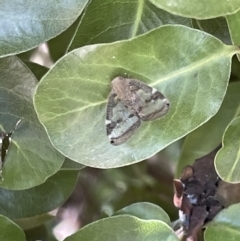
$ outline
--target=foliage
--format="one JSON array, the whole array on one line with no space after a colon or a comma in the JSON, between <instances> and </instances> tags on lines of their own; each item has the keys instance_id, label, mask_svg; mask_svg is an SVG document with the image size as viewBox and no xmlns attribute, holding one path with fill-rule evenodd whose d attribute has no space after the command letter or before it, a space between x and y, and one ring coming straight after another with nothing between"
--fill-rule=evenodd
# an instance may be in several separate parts
<instances>
[{"instance_id":1,"label":"foliage","mask_svg":"<svg viewBox=\"0 0 240 241\"><path fill-rule=\"evenodd\" d=\"M49 217L46 213L60 207L69 197L78 181L85 191L80 193L85 197L87 188L91 200L85 199L87 219L81 223L87 225L65 240L178 240L169 220L175 220L177 211L172 204L172 180L174 175L179 177L183 167L213 150L222 141L223 146L216 156L215 165L217 172L221 178L228 182L240 183L240 143L239 139L240 125L240 76L239 72L240 36L240 1L195 0L187 1L173 0L169 1L151 0L128 1L124 0L82 0L36 1L26 0L22 2L2 0L0 4L0 127L2 132L9 132L20 118L21 122L13 134L13 139L3 165L2 175L4 180L0 184L0 231L1 240L24 240L24 229L27 240L50 240L49 232L43 237L34 238L26 232L40 226L51 229L54 221L49 222ZM116 147L110 144L106 135L105 124L106 105L112 79L117 76L136 78L161 91L170 100L170 112L160 121L145 122L128 142ZM239 218L237 204L221 212L207 228L203 240L210 241L216 240L220 229L224 231L224 240L231 235L232 240L238 240ZM44 41L50 50L47 58L42 56L43 64L34 63L33 56L40 54ZM87 168L84 166L105 169L101 171Z\"/></svg>"}]
</instances>

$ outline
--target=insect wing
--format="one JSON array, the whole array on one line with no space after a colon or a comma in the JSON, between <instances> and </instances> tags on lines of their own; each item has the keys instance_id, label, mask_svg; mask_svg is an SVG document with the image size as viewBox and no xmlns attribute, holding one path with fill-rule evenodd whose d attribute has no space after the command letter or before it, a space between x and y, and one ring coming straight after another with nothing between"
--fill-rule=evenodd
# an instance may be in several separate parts
<instances>
[{"instance_id":1,"label":"insect wing","mask_svg":"<svg viewBox=\"0 0 240 241\"><path fill-rule=\"evenodd\" d=\"M131 109L124 105L122 101L118 98L117 94L113 92L111 92L108 99L107 109L106 122L106 126L107 134L109 138L111 144L115 145L119 145L125 142L133 135L135 131L140 125L141 124L139 116L135 113L135 111Z\"/></svg>"},{"instance_id":2,"label":"insect wing","mask_svg":"<svg viewBox=\"0 0 240 241\"><path fill-rule=\"evenodd\" d=\"M132 95L131 99L134 99L135 101L132 106L138 114L141 119L141 120L145 121L154 120L162 117L167 114L170 105L168 99L160 92L156 89L149 86L137 80L133 79L129 79L129 84L132 91Z\"/></svg>"}]
</instances>

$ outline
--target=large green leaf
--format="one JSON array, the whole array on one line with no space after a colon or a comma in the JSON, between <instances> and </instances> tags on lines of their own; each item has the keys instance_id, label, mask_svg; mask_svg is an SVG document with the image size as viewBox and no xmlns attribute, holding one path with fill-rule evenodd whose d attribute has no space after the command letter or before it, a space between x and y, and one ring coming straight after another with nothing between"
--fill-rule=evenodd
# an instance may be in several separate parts
<instances>
[{"instance_id":1,"label":"large green leaf","mask_svg":"<svg viewBox=\"0 0 240 241\"><path fill-rule=\"evenodd\" d=\"M178 241L178 239L175 235L173 231L168 225L161 221L155 220L145 220L139 219L135 217L126 215L121 215L100 220L88 225L81 229L76 233L69 237L64 240L67 241L80 241L78 240L105 241L139 241L143 240L152 241L161 240L174 241Z\"/></svg>"},{"instance_id":2,"label":"large green leaf","mask_svg":"<svg viewBox=\"0 0 240 241\"><path fill-rule=\"evenodd\" d=\"M240 204L239 203L233 205L228 208L221 211L213 220L207 227L207 228L204 234L205 241L224 241L228 240L235 241L239 241L240 233L240 221L239 216Z\"/></svg>"},{"instance_id":3,"label":"large green leaf","mask_svg":"<svg viewBox=\"0 0 240 241\"><path fill-rule=\"evenodd\" d=\"M141 202L139 203L135 203L126 207L122 209L117 211L114 215L121 215L125 214L132 215L141 219L150 220L154 220L152 219L159 220L160 220L170 225L170 219L168 215L163 209L156 205L151 203L145 202Z\"/></svg>"},{"instance_id":4,"label":"large green leaf","mask_svg":"<svg viewBox=\"0 0 240 241\"><path fill-rule=\"evenodd\" d=\"M214 18L216 17L228 15L237 12L240 8L240 0L233 0L229 1L229 0L224 1L214 0L169 0L165 1L159 0L149 0L158 7L170 12L171 13L181 16L186 17L198 19L205 19Z\"/></svg>"},{"instance_id":5,"label":"large green leaf","mask_svg":"<svg viewBox=\"0 0 240 241\"><path fill-rule=\"evenodd\" d=\"M18 228L20 227L16 225L16 224L6 217L0 215L0 240L3 241L24 241L26 240L25 235L22 229Z\"/></svg>"},{"instance_id":6,"label":"large green leaf","mask_svg":"<svg viewBox=\"0 0 240 241\"><path fill-rule=\"evenodd\" d=\"M7 190L0 187L0 213L10 218L15 219L30 217L34 216L51 211L56 208L60 206L69 196L72 192L76 182L78 171L68 171L64 170L57 173L48 179L45 183L40 185L36 187L25 190L17 191Z\"/></svg>"},{"instance_id":7,"label":"large green leaf","mask_svg":"<svg viewBox=\"0 0 240 241\"><path fill-rule=\"evenodd\" d=\"M54 146L63 154L73 160L88 166L103 168L109 168L127 165L146 159L201 125L218 112L226 91L230 72L232 55L239 51L238 46L227 46L215 38L203 32L182 26L165 26L131 40L108 44L87 46L71 52L62 58L45 76L40 83L36 91L34 100L39 119L45 127ZM116 147L110 144L106 135L105 124L105 118L107 98L110 91L110 83L113 78L120 75L136 78L162 91L170 101L170 110L166 117L158 121L145 122L131 139L122 145Z\"/></svg>"},{"instance_id":8,"label":"large green leaf","mask_svg":"<svg viewBox=\"0 0 240 241\"><path fill-rule=\"evenodd\" d=\"M37 1L27 0L20 2L17 0L2 0L0 3L0 24L1 28L0 33L0 56L4 56L23 52L37 46L41 43L46 41L62 32L70 26L77 18L80 15L88 1L89 0L60 0L56 2L55 0L41 1Z\"/></svg>"},{"instance_id":9,"label":"large green leaf","mask_svg":"<svg viewBox=\"0 0 240 241\"><path fill-rule=\"evenodd\" d=\"M232 119L240 114L240 82L230 83L227 92L220 109L217 114L206 123L199 128L192 132L185 138L181 154L176 172L176 176L179 177L184 166L191 164L197 159L208 154L209 153L220 144L222 140L222 136L227 126Z\"/></svg>"},{"instance_id":10,"label":"large green leaf","mask_svg":"<svg viewBox=\"0 0 240 241\"><path fill-rule=\"evenodd\" d=\"M191 20L189 19L173 15L163 10L156 7L148 0L130 0L132 1L120 0L117 1L113 0L92 0L87 7L73 40L68 50L70 50L90 44L99 43L110 43L119 40L128 39L140 34L142 34L165 24L182 24L191 27Z\"/></svg>"},{"instance_id":11,"label":"large green leaf","mask_svg":"<svg viewBox=\"0 0 240 241\"><path fill-rule=\"evenodd\" d=\"M0 183L0 187L17 190L30 188L44 182L50 176L57 172L61 167L64 161L64 157L53 148L49 140L43 127L39 122L33 106L32 96L38 82L36 79L26 66L16 57L8 57L0 59L0 117L1 129L6 132L9 132L14 126L17 121L21 118L22 120L15 132L13 136L13 140L3 166L3 175L4 181Z\"/></svg>"},{"instance_id":12,"label":"large green leaf","mask_svg":"<svg viewBox=\"0 0 240 241\"><path fill-rule=\"evenodd\" d=\"M224 134L223 141L223 147L219 151L216 156L215 159L215 164L216 170L218 174L223 180L227 182L234 183L240 182L240 117L237 117L230 123L226 130ZM239 91L238 94L240 93Z\"/></svg>"}]
</instances>

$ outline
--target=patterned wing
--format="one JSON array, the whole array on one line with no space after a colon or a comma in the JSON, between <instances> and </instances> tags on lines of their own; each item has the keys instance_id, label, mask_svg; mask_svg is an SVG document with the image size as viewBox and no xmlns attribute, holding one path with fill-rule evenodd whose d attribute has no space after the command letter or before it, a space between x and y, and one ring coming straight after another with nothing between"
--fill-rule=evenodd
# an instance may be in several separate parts
<instances>
[{"instance_id":1,"label":"patterned wing","mask_svg":"<svg viewBox=\"0 0 240 241\"><path fill-rule=\"evenodd\" d=\"M131 89L132 95L131 99L135 100L132 104L132 108L136 111L139 116L141 120L145 121L154 120L162 117L166 115L169 109L170 105L168 99L160 92L156 89L149 86L137 80L133 79L129 79L129 84Z\"/></svg>"},{"instance_id":2,"label":"patterned wing","mask_svg":"<svg viewBox=\"0 0 240 241\"><path fill-rule=\"evenodd\" d=\"M116 93L112 91L109 96L108 99L106 118L106 130L111 144L115 145L119 145L127 141L134 133L139 126L140 126L141 122L139 117L134 110L124 105L123 103L118 97Z\"/></svg>"}]
</instances>

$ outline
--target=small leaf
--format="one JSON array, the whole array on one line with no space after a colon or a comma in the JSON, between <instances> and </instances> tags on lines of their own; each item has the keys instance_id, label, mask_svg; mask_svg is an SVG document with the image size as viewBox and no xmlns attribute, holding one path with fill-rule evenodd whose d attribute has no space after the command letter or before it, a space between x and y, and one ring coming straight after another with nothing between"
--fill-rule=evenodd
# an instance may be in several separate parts
<instances>
[{"instance_id":1,"label":"small leaf","mask_svg":"<svg viewBox=\"0 0 240 241\"><path fill-rule=\"evenodd\" d=\"M213 220L212 222L208 224L206 230L204 234L205 241L224 241L228 240L235 241L239 241L240 231L240 218L239 220L240 211L239 213L240 207L240 203L232 205L226 209L222 210Z\"/></svg>"},{"instance_id":2,"label":"small leaf","mask_svg":"<svg viewBox=\"0 0 240 241\"><path fill-rule=\"evenodd\" d=\"M220 144L222 140L222 136L227 126L232 119L236 116L240 114L240 82L234 82L229 85L226 95L220 108L216 115L212 118L206 123L191 133L185 138L183 146L182 151L178 164L176 172L176 177L179 177L182 171L183 167L189 164L191 165L195 160L208 154L209 153Z\"/></svg>"},{"instance_id":3,"label":"small leaf","mask_svg":"<svg viewBox=\"0 0 240 241\"><path fill-rule=\"evenodd\" d=\"M38 82L36 79L26 66L16 57L8 57L0 59L0 114L1 127L3 131L8 132L12 129L18 120L23 119L14 133L13 139L3 165L3 175L4 181L0 182L0 187L16 190L25 189L38 185L46 181L46 179L58 171L61 167L64 160L64 157L53 148L49 140L43 127L39 122L33 106L32 96Z\"/></svg>"},{"instance_id":4,"label":"small leaf","mask_svg":"<svg viewBox=\"0 0 240 241\"><path fill-rule=\"evenodd\" d=\"M161 9L159 9L147 0L139 1L133 1L117 0L119 1L111 0L106 1L98 0L93 0L88 5L69 49L72 50L85 45L100 43L108 43L124 39L128 39L147 32L162 25L169 24L182 24L191 27L191 20L189 19L173 15Z\"/></svg>"},{"instance_id":5,"label":"small leaf","mask_svg":"<svg viewBox=\"0 0 240 241\"><path fill-rule=\"evenodd\" d=\"M232 183L239 183L240 181L240 127L240 117L237 117L231 122L225 131L223 139L223 147L220 149L215 158L215 164L216 170L218 174L224 181Z\"/></svg>"},{"instance_id":6,"label":"small leaf","mask_svg":"<svg viewBox=\"0 0 240 241\"><path fill-rule=\"evenodd\" d=\"M8 218L1 215L0 216L0 240L5 241L22 241L26 241L25 235L22 229L17 225L9 219Z\"/></svg>"},{"instance_id":7,"label":"small leaf","mask_svg":"<svg viewBox=\"0 0 240 241\"><path fill-rule=\"evenodd\" d=\"M89 0L61 0L57 1L53 0L43 1L24 0L20 4L18 0L4 0L0 2L0 24L1 28L0 35L0 40L1 44L0 49L0 56L4 56L23 52L37 46L41 43L46 41L54 37L62 32L70 26L77 18L81 13Z\"/></svg>"},{"instance_id":8,"label":"small leaf","mask_svg":"<svg viewBox=\"0 0 240 241\"><path fill-rule=\"evenodd\" d=\"M185 1L179 0L170 0L166 1L158 0L150 0L152 3L158 7L163 9L173 14L179 15L180 16L198 19L207 19L228 15L234 13L240 9L240 0L223 1L219 2L218 0L184 0Z\"/></svg>"},{"instance_id":9,"label":"small leaf","mask_svg":"<svg viewBox=\"0 0 240 241\"><path fill-rule=\"evenodd\" d=\"M203 32L182 26L164 26L149 33L130 40L108 44L87 46L71 52L62 58L44 77L37 88L34 99L36 111L40 120L45 127L53 144L59 151L72 160L88 166L102 168L112 168L132 164L148 158L203 124L217 112L225 95L229 79L232 55L240 50L235 46L227 46L215 38ZM161 120L144 122L131 139L122 145L116 147L111 145L107 139L105 126L106 104L110 89L111 80L117 76L129 76L140 80L158 89L169 99L171 107L169 113Z\"/></svg>"},{"instance_id":10,"label":"small leaf","mask_svg":"<svg viewBox=\"0 0 240 241\"><path fill-rule=\"evenodd\" d=\"M17 191L7 190L0 187L0 213L10 218L15 219L30 217L42 214L51 211L56 208L60 206L69 196L72 192L75 186L78 172L76 171L60 171L48 179L45 183L40 185L36 187L25 190Z\"/></svg>"},{"instance_id":11,"label":"small leaf","mask_svg":"<svg viewBox=\"0 0 240 241\"><path fill-rule=\"evenodd\" d=\"M121 215L126 214L134 216L140 219L149 220L159 220L164 222L170 225L170 219L168 215L163 209L156 205L151 203L145 202L141 202L139 203L135 203L126 207L122 209L117 211L114 215Z\"/></svg>"},{"instance_id":12,"label":"small leaf","mask_svg":"<svg viewBox=\"0 0 240 241\"><path fill-rule=\"evenodd\" d=\"M150 241L162 240L173 241L178 241L178 239L175 235L173 231L168 225L161 221L155 220L143 220L136 218L132 216L125 215L121 215L103 219L90 224L86 226L81 229L76 233L69 237L64 240L67 241L74 241L85 240L98 241L102 240L107 241L130 241L141 241L145 240Z\"/></svg>"}]
</instances>

